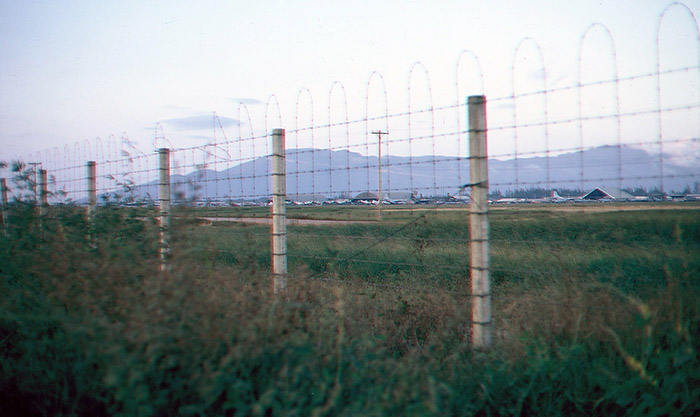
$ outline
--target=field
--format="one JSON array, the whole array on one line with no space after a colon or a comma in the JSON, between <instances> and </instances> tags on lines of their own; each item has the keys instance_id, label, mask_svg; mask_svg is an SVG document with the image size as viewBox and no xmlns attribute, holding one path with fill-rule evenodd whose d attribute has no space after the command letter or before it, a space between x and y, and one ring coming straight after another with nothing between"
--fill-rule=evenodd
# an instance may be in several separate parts
<instances>
[{"instance_id":1,"label":"field","mask_svg":"<svg viewBox=\"0 0 700 417\"><path fill-rule=\"evenodd\" d=\"M679 274L681 270L700 271L698 220L700 205L682 204L651 205L646 204L544 205L500 207L491 210L492 279L496 285L523 281L549 283L557 281L568 275L593 279L599 283L611 283L624 290L655 291L658 285L665 285L668 274ZM421 285L451 290L468 288L468 210L465 206L405 207L384 210L382 222L377 221L376 208L356 207L326 207L294 208L288 210L290 267L301 280L305 274L318 277L410 286ZM208 227L195 226L197 231L185 231L186 236L197 236L196 251L204 264L222 266L254 263L259 267L269 267L269 226L265 223L249 223L245 221L269 214L259 208L235 213L188 213L200 218L227 220L242 218L241 222L215 221Z\"/></svg>"},{"instance_id":2,"label":"field","mask_svg":"<svg viewBox=\"0 0 700 417\"><path fill-rule=\"evenodd\" d=\"M464 207L385 207L379 223L375 207L289 207L289 218L337 221L289 225L289 290L278 297L269 293L269 225L215 220L209 218L262 218L270 214L263 208L179 209L173 222L173 247L170 271L159 272L157 224L149 212L107 207L99 210L91 228L80 212L57 209L40 222L31 206L17 205L11 211L8 234L0 237L0 292L0 415L382 415L697 415L700 411L700 302L700 206L689 204L595 205L536 205L493 208L490 218L495 341L492 351L473 351L469 342L468 214Z\"/></svg>"}]
</instances>

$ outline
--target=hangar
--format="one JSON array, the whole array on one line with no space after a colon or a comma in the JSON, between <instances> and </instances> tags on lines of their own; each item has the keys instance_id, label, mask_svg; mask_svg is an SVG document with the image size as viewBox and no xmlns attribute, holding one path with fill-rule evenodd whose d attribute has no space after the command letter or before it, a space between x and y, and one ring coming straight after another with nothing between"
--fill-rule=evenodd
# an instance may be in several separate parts
<instances>
[{"instance_id":1,"label":"hangar","mask_svg":"<svg viewBox=\"0 0 700 417\"><path fill-rule=\"evenodd\" d=\"M619 201L632 200L634 197L629 193L625 191L616 188L612 188L606 187L605 189L597 187L591 191L581 197L582 200L615 200Z\"/></svg>"}]
</instances>

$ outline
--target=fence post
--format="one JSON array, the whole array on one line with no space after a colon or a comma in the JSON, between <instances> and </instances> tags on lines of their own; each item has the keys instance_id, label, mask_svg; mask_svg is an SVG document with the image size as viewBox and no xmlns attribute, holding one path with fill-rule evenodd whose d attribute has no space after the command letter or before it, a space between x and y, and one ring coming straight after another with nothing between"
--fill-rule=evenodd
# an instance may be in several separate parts
<instances>
[{"instance_id":1,"label":"fence post","mask_svg":"<svg viewBox=\"0 0 700 417\"><path fill-rule=\"evenodd\" d=\"M87 218L89 223L92 223L93 217L95 212L97 200L96 191L96 161L87 161L87 194L88 192L87 201L88 202L87 209Z\"/></svg>"},{"instance_id":2,"label":"fence post","mask_svg":"<svg viewBox=\"0 0 700 417\"><path fill-rule=\"evenodd\" d=\"M0 213L0 218L2 221L2 230L5 235L9 234L9 207L7 187L6 180L5 178L0 178L0 190L2 201L2 209Z\"/></svg>"},{"instance_id":3,"label":"fence post","mask_svg":"<svg viewBox=\"0 0 700 417\"><path fill-rule=\"evenodd\" d=\"M159 148L159 208L160 212L159 221L159 225L160 261L161 259L160 271L165 272L169 269L170 247L170 221L171 217L170 212L171 195L170 188L170 149L166 148Z\"/></svg>"},{"instance_id":4,"label":"fence post","mask_svg":"<svg viewBox=\"0 0 700 417\"><path fill-rule=\"evenodd\" d=\"M378 135L378 220L382 222L382 207L383 203L382 194L382 153L381 149L382 143L381 141L382 135L388 135L389 133L388 131L384 132L380 130L375 130L370 133Z\"/></svg>"},{"instance_id":5,"label":"fence post","mask_svg":"<svg viewBox=\"0 0 700 417\"><path fill-rule=\"evenodd\" d=\"M93 248L95 248L94 229L94 219L97 201L96 172L96 161L87 161L87 203L86 214L88 225L88 240Z\"/></svg>"},{"instance_id":6,"label":"fence post","mask_svg":"<svg viewBox=\"0 0 700 417\"><path fill-rule=\"evenodd\" d=\"M38 176L39 174L39 213L41 217L47 216L48 206L48 181L47 170L43 169L39 169Z\"/></svg>"},{"instance_id":7,"label":"fence post","mask_svg":"<svg viewBox=\"0 0 700 417\"><path fill-rule=\"evenodd\" d=\"M287 264L286 204L286 170L285 129L274 129L272 135L272 207L271 254L273 286L273 291L275 294L284 290L286 286Z\"/></svg>"},{"instance_id":8,"label":"fence post","mask_svg":"<svg viewBox=\"0 0 700 417\"><path fill-rule=\"evenodd\" d=\"M27 164L32 166L32 173L33 177L31 185L32 187L33 198L33 202L35 206L35 210L39 205L38 189L37 185L38 183L37 172L37 166L41 165L38 163L34 162L30 162Z\"/></svg>"},{"instance_id":9,"label":"fence post","mask_svg":"<svg viewBox=\"0 0 700 417\"><path fill-rule=\"evenodd\" d=\"M485 108L486 102L485 96L469 96L468 101L470 178L471 192L469 224L470 232L470 267L472 298L471 313L472 344L475 349L489 349L492 344L492 323L490 277L489 223L488 214L488 171L486 114Z\"/></svg>"}]
</instances>

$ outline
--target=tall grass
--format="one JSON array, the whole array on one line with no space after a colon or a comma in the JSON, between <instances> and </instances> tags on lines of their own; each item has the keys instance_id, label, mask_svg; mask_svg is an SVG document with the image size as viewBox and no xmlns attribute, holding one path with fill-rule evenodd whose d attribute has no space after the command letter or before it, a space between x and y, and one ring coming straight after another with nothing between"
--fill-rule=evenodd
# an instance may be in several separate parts
<instances>
[{"instance_id":1,"label":"tall grass","mask_svg":"<svg viewBox=\"0 0 700 417\"><path fill-rule=\"evenodd\" d=\"M289 243L297 258L287 294L272 296L266 268L269 248L264 226L236 225L203 227L189 221L175 222L173 268L167 273L158 272L155 220L111 207L100 210L94 225L89 227L80 212L58 209L40 223L31 204L16 204L11 208L10 233L0 238L0 415L100 416L395 415L698 415L700 392L700 314L697 257L699 221L693 211L669 216L651 212L631 218L624 214L554 219L551 215L519 220L516 212L493 216L494 264L498 271L512 269L519 273L497 275L494 297L496 344L491 352L473 351L469 345L469 298L456 283L465 270L453 274L433 265L465 266L464 256L448 247L449 238L464 244L465 222L456 215L426 219L397 232L399 225L293 228ZM610 271L595 266L607 260L615 264ZM391 238L362 253L362 248L387 237ZM382 263L340 261L352 257ZM339 242L341 234L362 239ZM332 260L315 265L322 253Z\"/></svg>"}]
</instances>

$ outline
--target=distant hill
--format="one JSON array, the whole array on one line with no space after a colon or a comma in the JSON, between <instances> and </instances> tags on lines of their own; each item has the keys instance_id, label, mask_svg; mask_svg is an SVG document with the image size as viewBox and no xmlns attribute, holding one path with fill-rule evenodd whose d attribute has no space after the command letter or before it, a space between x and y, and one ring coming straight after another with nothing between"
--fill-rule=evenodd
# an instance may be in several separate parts
<instances>
[{"instance_id":1,"label":"distant hill","mask_svg":"<svg viewBox=\"0 0 700 417\"><path fill-rule=\"evenodd\" d=\"M516 160L489 160L490 189L504 192L518 188L576 188L591 189L597 187L647 188L651 189L660 187L660 156L635 147L604 146L580 152L573 152L547 157L520 158ZM287 153L287 194L321 195L331 198L346 197L378 189L378 158L344 150L334 151L319 149L289 149ZM399 156L382 156L382 188L384 192L414 192L424 196L457 194L462 185L469 183L469 159L450 156L417 156L412 158ZM190 200L222 199L264 199L269 196L270 182L270 156L261 158L222 170L201 169L186 175L173 174L171 178L173 195ZM700 179L700 167L675 164L670 157L663 161L665 191L682 190ZM135 186L134 194L138 199L158 196L157 182Z\"/></svg>"}]
</instances>

